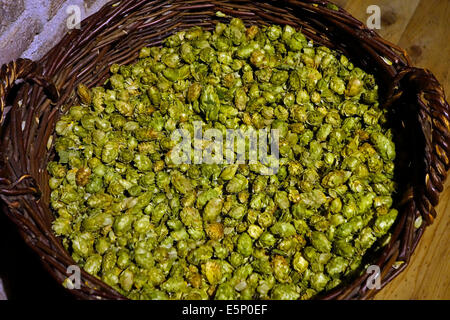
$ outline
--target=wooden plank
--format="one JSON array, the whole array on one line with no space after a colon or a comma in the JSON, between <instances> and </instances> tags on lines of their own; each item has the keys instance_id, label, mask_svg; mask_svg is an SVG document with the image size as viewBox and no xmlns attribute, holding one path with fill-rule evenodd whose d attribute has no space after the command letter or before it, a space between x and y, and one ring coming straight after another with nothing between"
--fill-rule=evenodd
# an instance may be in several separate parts
<instances>
[{"instance_id":1,"label":"wooden plank","mask_svg":"<svg viewBox=\"0 0 450 320\"><path fill-rule=\"evenodd\" d=\"M376 31L384 38L394 43L398 43L402 34L407 26L410 19L413 15L420 1L420 0L397 1L389 0L356 0L352 1L347 1L344 8L357 18L366 24L366 22L370 14L367 13L367 8L371 5L377 5L380 7L381 19L381 29Z\"/></svg>"},{"instance_id":2,"label":"wooden plank","mask_svg":"<svg viewBox=\"0 0 450 320\"><path fill-rule=\"evenodd\" d=\"M446 0L422 0L416 10L400 40L399 45L407 50L414 64L420 67L430 69L441 83L447 93L450 92L449 68L450 46L450 30L448 26L450 18L450 1Z\"/></svg>"}]
</instances>

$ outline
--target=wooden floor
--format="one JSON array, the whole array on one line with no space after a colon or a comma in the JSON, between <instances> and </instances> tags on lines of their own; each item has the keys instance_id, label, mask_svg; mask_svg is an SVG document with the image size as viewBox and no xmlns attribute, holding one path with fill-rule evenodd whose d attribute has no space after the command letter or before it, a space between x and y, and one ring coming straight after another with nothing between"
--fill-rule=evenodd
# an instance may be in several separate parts
<instances>
[{"instance_id":1,"label":"wooden floor","mask_svg":"<svg viewBox=\"0 0 450 320\"><path fill-rule=\"evenodd\" d=\"M449 102L450 84L449 74L450 64L450 0L334 0L334 2L349 12L361 21L366 22L369 16L366 12L368 6L375 4L381 8L381 29L376 31L388 40L406 49L414 65L429 69L433 72L444 88ZM375 299L450 299L450 176L445 185L445 189L440 199L440 203L437 209L438 216L433 225L427 229L416 250L407 269L376 295Z\"/></svg>"}]
</instances>

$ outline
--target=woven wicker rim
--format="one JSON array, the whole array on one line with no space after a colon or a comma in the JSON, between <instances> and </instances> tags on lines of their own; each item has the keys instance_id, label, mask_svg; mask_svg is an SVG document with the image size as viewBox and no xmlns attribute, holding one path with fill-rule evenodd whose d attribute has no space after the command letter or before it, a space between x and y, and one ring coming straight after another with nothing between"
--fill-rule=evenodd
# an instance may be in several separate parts
<instances>
[{"instance_id":1,"label":"woven wicker rim","mask_svg":"<svg viewBox=\"0 0 450 320\"><path fill-rule=\"evenodd\" d=\"M215 22L228 20L214 16L217 11L243 19L247 25L288 24L300 29L309 39L344 53L360 66L375 74L379 82L383 105L391 110L396 120L394 124L408 141L403 141L403 151L398 160L403 174L402 195L397 202L401 212L392 230L392 236L387 246L372 258L371 263L380 267L382 288L404 270L426 227L433 222L436 215L435 209L450 165L450 110L441 86L429 71L412 67L406 52L385 40L342 9L333 10L327 0L243 1L188 0L174 1L123 0L111 2L81 23L82 28L69 33L38 62L21 59L2 66L0 70L0 197L3 211L16 225L25 242L39 255L45 268L60 284L68 277L67 266L76 264L50 229L53 215L49 208L48 176L45 168L54 155L48 143L53 135L55 122L67 106L79 103L73 89L81 82L90 87L103 84L109 74L109 66L114 63L127 64L136 60L140 47L158 45L170 34L197 24L211 30ZM82 271L82 289L70 291L77 297L83 299L124 299L126 298L98 279ZM318 298L325 299L370 299L378 290L369 290L366 281L370 274L364 273L349 284L337 288ZM426 222L419 227L413 226L419 216ZM26 80L18 85L16 79Z\"/></svg>"}]
</instances>

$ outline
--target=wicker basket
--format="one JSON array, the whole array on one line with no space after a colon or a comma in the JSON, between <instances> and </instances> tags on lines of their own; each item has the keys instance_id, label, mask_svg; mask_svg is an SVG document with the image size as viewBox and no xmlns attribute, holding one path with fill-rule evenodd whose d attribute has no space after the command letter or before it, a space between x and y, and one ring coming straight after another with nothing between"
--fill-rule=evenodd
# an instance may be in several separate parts
<instances>
[{"instance_id":1,"label":"wicker basket","mask_svg":"<svg viewBox=\"0 0 450 320\"><path fill-rule=\"evenodd\" d=\"M67 267L75 263L51 229L53 214L49 208L49 194L47 164L54 156L51 145L55 123L66 107L78 103L74 89L80 82L90 87L102 85L109 75L109 66L114 63L127 64L136 60L140 47L160 44L164 38L177 31L196 25L211 29L217 21L228 20L214 16L217 11L243 19L246 24L288 24L301 29L306 36L315 42L343 52L359 66L376 75L379 83L382 102L389 111L397 145L397 180L400 186L400 192L395 204L401 213L393 227L390 242L383 249L368 255L368 262L380 266L382 287L399 274L406 266L427 225L432 223L436 215L434 208L437 204L450 163L450 111L441 86L430 72L412 67L405 51L389 43L343 10L334 10L328 1L321 0L251 1L218 1L214 0L174 1L123 0L111 2L81 23L82 28L69 33L38 62L21 59L2 66L0 73L0 197L3 211L17 226L24 240L40 257L44 266L60 284L68 277ZM82 271L82 288L70 291L81 299L126 299L98 279ZM319 297L325 299L364 299L372 297L376 292L367 288L366 280L369 275L363 272L358 278ZM415 226L415 220L422 216L424 223L419 227ZM18 84L17 79L25 80Z\"/></svg>"}]
</instances>

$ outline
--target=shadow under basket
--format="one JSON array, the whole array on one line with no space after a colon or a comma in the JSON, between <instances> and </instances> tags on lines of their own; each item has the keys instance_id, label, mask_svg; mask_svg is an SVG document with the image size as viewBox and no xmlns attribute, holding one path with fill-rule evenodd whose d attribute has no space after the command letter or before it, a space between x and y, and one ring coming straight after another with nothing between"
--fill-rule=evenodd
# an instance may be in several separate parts
<instances>
[{"instance_id":1,"label":"shadow under basket","mask_svg":"<svg viewBox=\"0 0 450 320\"><path fill-rule=\"evenodd\" d=\"M45 268L61 284L68 276L67 267L76 264L50 228L54 217L49 204L50 192L48 184L47 164L54 156L52 145L55 124L66 107L80 103L74 89L80 82L90 87L102 85L109 76L109 67L113 64L129 64L137 59L141 47L160 45L165 38L176 32L196 25L211 30L217 22L228 22L230 18L218 18L216 12L243 19L246 25L288 24L300 30L316 44L321 44L345 54L354 64L375 75L379 85L381 104L387 109L397 148L396 179L400 189L395 204L400 213L391 230L392 235L387 246L367 256L368 264L380 266L382 288L404 270L426 227L432 223L436 215L435 209L450 165L450 111L441 86L429 71L412 67L406 52L383 39L345 11L326 1L303 0L277 1L217 1L213 0L175 1L122 0L110 2L96 13L81 22L81 29L72 30L38 62L21 59L2 66L0 73L0 195L2 210L15 224L24 240L39 256ZM325 299L370 299L378 291L369 289L366 280L372 274L362 271L358 277L316 298ZM81 299L126 299L98 278L81 271L81 289L69 291ZM415 222L424 220L420 226Z\"/></svg>"}]
</instances>

